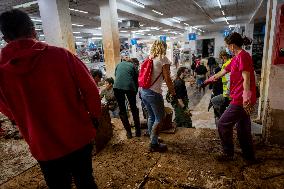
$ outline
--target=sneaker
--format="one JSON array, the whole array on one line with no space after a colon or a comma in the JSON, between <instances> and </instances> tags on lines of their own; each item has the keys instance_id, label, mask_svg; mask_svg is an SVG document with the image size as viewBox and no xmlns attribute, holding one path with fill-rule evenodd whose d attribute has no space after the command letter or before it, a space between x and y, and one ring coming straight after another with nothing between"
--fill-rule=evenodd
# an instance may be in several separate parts
<instances>
[{"instance_id":1,"label":"sneaker","mask_svg":"<svg viewBox=\"0 0 284 189\"><path fill-rule=\"evenodd\" d=\"M234 161L234 156L232 155L230 155L222 153L223 154L219 154L215 156L215 159L220 162Z\"/></svg>"},{"instance_id":2,"label":"sneaker","mask_svg":"<svg viewBox=\"0 0 284 189\"><path fill-rule=\"evenodd\" d=\"M168 150L167 145L162 143L160 143L156 145L152 145L151 143L149 150L151 152L164 152Z\"/></svg>"}]
</instances>

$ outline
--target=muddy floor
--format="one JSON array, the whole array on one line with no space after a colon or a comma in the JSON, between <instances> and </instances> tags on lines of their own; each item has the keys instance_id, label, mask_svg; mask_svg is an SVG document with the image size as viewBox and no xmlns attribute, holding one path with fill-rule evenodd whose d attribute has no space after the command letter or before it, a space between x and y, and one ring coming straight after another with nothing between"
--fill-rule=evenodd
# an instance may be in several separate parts
<instances>
[{"instance_id":1,"label":"muddy floor","mask_svg":"<svg viewBox=\"0 0 284 189\"><path fill-rule=\"evenodd\" d=\"M193 90L192 95L198 96L192 106L193 110L193 124L197 129L177 128L175 134L161 134L161 138L168 146L169 150L165 153L148 153L149 138L144 136L127 140L123 129L119 119L112 119L114 127L114 136L105 149L94 156L93 161L94 175L100 189L187 189L202 188L243 189L247 188L256 189L284 189L284 149L280 147L264 146L255 137L255 145L256 155L259 161L257 164L250 164L242 159L240 150L237 141L235 141L236 146L235 153L235 160L230 162L218 162L215 157L221 152L220 142L216 133L212 111L207 111L208 100L210 97L209 91L204 95L197 94ZM20 169L9 177L1 176L0 178L2 182L1 189L24 189L47 188L40 170L37 164L30 163L29 166L24 165L30 158L25 151L21 153L25 154L21 160L21 165L18 165L16 159L12 165L13 160L1 159L0 176L8 168L14 171ZM22 148L26 149L22 140L10 144L13 145L23 145ZM5 147L1 138L1 149L2 151ZM10 162L9 167L6 162ZM10 173L7 170L6 175Z\"/></svg>"}]
</instances>

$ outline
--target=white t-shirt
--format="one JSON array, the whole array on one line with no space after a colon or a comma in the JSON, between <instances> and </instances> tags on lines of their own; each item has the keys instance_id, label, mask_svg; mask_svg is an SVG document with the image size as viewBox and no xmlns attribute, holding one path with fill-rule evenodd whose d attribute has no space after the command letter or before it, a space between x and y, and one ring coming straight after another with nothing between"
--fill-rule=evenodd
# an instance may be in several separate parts
<instances>
[{"instance_id":1,"label":"white t-shirt","mask_svg":"<svg viewBox=\"0 0 284 189\"><path fill-rule=\"evenodd\" d=\"M158 80L150 87L150 89L157 93L163 94L162 93L162 87L163 79L163 75L161 74L163 65L169 64L170 65L171 63L167 57L165 55L165 57L161 59L159 58L154 58L153 61L153 70L151 80L152 83L156 80L158 76L159 76Z\"/></svg>"}]
</instances>

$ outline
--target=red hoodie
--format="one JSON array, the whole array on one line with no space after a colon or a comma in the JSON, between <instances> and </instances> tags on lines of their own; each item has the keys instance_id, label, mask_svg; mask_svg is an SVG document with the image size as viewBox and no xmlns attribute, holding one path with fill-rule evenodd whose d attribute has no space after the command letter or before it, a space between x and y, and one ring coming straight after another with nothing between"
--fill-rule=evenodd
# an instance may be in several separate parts
<instances>
[{"instance_id":1,"label":"red hoodie","mask_svg":"<svg viewBox=\"0 0 284 189\"><path fill-rule=\"evenodd\" d=\"M36 159L43 161L56 159L79 149L92 141L95 136L95 130L92 124L91 117L99 117L101 112L100 96L96 85L86 66L74 55L65 49L51 46L32 39L23 39L10 42L0 53L0 110L10 118L15 120L24 138L29 145L31 152Z\"/></svg>"}]
</instances>

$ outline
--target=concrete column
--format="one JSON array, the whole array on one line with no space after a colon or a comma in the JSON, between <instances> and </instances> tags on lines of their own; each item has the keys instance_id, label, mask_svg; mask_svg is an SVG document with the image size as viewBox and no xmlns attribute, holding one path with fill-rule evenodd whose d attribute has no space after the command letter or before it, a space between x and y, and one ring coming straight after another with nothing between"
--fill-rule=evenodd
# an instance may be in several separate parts
<instances>
[{"instance_id":1,"label":"concrete column","mask_svg":"<svg viewBox=\"0 0 284 189\"><path fill-rule=\"evenodd\" d=\"M253 39L254 28L254 24L246 24L245 27L245 36L246 36L251 39ZM250 53L251 56L252 54L252 45L250 45L250 49L249 50L245 50Z\"/></svg>"},{"instance_id":2,"label":"concrete column","mask_svg":"<svg viewBox=\"0 0 284 189\"><path fill-rule=\"evenodd\" d=\"M272 57L274 49L275 44L274 43L275 31L277 11L277 5L279 5L281 1L273 0L269 0L268 3L272 3L270 5L271 17L270 16L271 23L271 27L270 31L266 31L267 35L270 33L267 56L266 67L265 71L266 73L266 77L261 79L266 80L265 85L263 85L262 93L263 97L263 112L262 121L264 128L264 135L266 142L276 144L284 145L284 102L283 98L284 94L284 65L272 65Z\"/></svg>"},{"instance_id":3,"label":"concrete column","mask_svg":"<svg viewBox=\"0 0 284 189\"><path fill-rule=\"evenodd\" d=\"M73 36L71 19L69 7L69 0L38 0L39 10L40 10L40 14L42 21L43 30L45 37L46 41L48 44L56 46L65 48L69 50L74 53L76 52L75 49L74 37Z\"/></svg>"},{"instance_id":4,"label":"concrete column","mask_svg":"<svg viewBox=\"0 0 284 189\"><path fill-rule=\"evenodd\" d=\"M101 0L99 1L100 5L100 11L101 25L103 37L104 56L106 68L106 72L108 77L113 77L114 75L116 65L120 62L120 44L119 37L118 22L117 5L116 0Z\"/></svg>"},{"instance_id":5,"label":"concrete column","mask_svg":"<svg viewBox=\"0 0 284 189\"><path fill-rule=\"evenodd\" d=\"M258 115L258 119L261 120L263 116L263 111L265 92L267 76L267 70L268 64L267 66L268 58L268 52L270 44L270 34L271 28L272 10L272 5L273 1L272 0L268 0L267 5L266 22L266 26L265 30L266 32L265 36L263 52L262 67L261 75L260 92L261 95L259 99Z\"/></svg>"}]
</instances>

